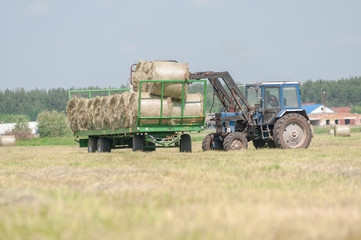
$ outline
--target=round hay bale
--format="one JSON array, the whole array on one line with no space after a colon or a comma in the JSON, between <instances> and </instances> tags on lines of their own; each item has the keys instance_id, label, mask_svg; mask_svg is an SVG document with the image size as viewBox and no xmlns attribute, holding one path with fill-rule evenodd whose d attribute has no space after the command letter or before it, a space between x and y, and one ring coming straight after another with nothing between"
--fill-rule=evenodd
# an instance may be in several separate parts
<instances>
[{"instance_id":1,"label":"round hay bale","mask_svg":"<svg viewBox=\"0 0 361 240\"><path fill-rule=\"evenodd\" d=\"M78 103L76 107L75 115L74 116L77 120L77 129L81 131L88 130L88 99L82 98L81 98Z\"/></svg>"},{"instance_id":2,"label":"round hay bale","mask_svg":"<svg viewBox=\"0 0 361 240\"><path fill-rule=\"evenodd\" d=\"M170 62L164 61L156 61L152 62L149 80L185 80L189 79L189 68L187 63L183 64L183 63ZM180 100L182 99L183 87L183 83L164 83L163 94L164 97L169 97ZM151 83L149 87L150 93L154 95L161 96L162 83ZM187 85L185 85L185 89L184 93L186 96Z\"/></svg>"},{"instance_id":3,"label":"round hay bale","mask_svg":"<svg viewBox=\"0 0 361 240\"><path fill-rule=\"evenodd\" d=\"M15 136L16 135L7 135L5 136L0 136L0 146L14 146L16 141Z\"/></svg>"},{"instance_id":4,"label":"round hay bale","mask_svg":"<svg viewBox=\"0 0 361 240\"><path fill-rule=\"evenodd\" d=\"M80 100L79 98L73 97L75 98L71 98L68 102L67 109L67 121L70 128L73 132L78 131L78 127L76 115L76 107L78 103Z\"/></svg>"},{"instance_id":5,"label":"round hay bale","mask_svg":"<svg viewBox=\"0 0 361 240\"><path fill-rule=\"evenodd\" d=\"M109 116L108 112L111 111L110 106L110 104L111 96L105 96L107 97L103 97L101 101L101 106L100 121L101 129L107 129L111 128L110 123L110 119L107 117Z\"/></svg>"},{"instance_id":6,"label":"round hay bale","mask_svg":"<svg viewBox=\"0 0 361 240\"><path fill-rule=\"evenodd\" d=\"M161 101L160 97L154 96L147 93L142 93L141 98L141 111L140 116L143 117L160 117L161 115ZM172 116L173 110L173 104L171 98L163 98L163 107L162 116L167 117L168 117ZM159 119L141 119L139 124L148 124L150 125L159 124ZM170 123L170 119L163 119L160 124L168 124ZM134 110L132 113L133 117L134 115ZM134 123L134 119L132 123L133 125ZM134 102L138 102L139 100L138 101L134 101Z\"/></svg>"},{"instance_id":7,"label":"round hay bale","mask_svg":"<svg viewBox=\"0 0 361 240\"><path fill-rule=\"evenodd\" d=\"M121 115L121 102L122 98L120 94L116 95L111 96L109 103L109 111L108 109L106 120L107 118L109 122L109 126L113 129L123 128L122 122Z\"/></svg>"},{"instance_id":8,"label":"round hay bale","mask_svg":"<svg viewBox=\"0 0 361 240\"><path fill-rule=\"evenodd\" d=\"M93 130L94 128L92 120L93 120L93 115L94 101L95 99L93 98L91 99L89 99L87 106L87 122L88 128L89 130Z\"/></svg>"},{"instance_id":9,"label":"round hay bale","mask_svg":"<svg viewBox=\"0 0 361 240\"><path fill-rule=\"evenodd\" d=\"M335 125L334 132L335 130L335 136L348 137L350 137L351 129L349 125Z\"/></svg>"},{"instance_id":10,"label":"round hay bale","mask_svg":"<svg viewBox=\"0 0 361 240\"><path fill-rule=\"evenodd\" d=\"M189 94L187 95L187 99L185 102L183 112L183 116L203 116L203 96L199 93L195 94ZM182 102L180 101L173 101L173 115L171 116L182 116ZM183 124L190 124L194 123L198 124L202 122L203 118L190 118L186 119L183 119ZM176 124L180 124L181 120L179 119L173 119L172 123Z\"/></svg>"},{"instance_id":11,"label":"round hay bale","mask_svg":"<svg viewBox=\"0 0 361 240\"><path fill-rule=\"evenodd\" d=\"M93 128L96 129L96 130L101 129L101 98L102 97L98 96L94 99L93 106L92 123Z\"/></svg>"},{"instance_id":12,"label":"round hay bale","mask_svg":"<svg viewBox=\"0 0 361 240\"><path fill-rule=\"evenodd\" d=\"M189 79L189 71L188 64L179 63L166 61L155 61L151 62L145 61L140 61L137 65L132 77L133 88L136 93L139 89L139 81L144 80L185 80ZM163 97L169 97L180 100L182 99L183 87L183 83L165 83L164 86ZM161 96L162 83L143 83L141 92L149 92L154 95ZM185 86L185 94L187 90L187 86Z\"/></svg>"},{"instance_id":13,"label":"round hay bale","mask_svg":"<svg viewBox=\"0 0 361 240\"><path fill-rule=\"evenodd\" d=\"M122 113L121 115L123 126L126 128L133 127L136 125L136 121L138 113L138 93L129 93L127 92L122 94L122 100L121 109Z\"/></svg>"},{"instance_id":14,"label":"round hay bale","mask_svg":"<svg viewBox=\"0 0 361 240\"><path fill-rule=\"evenodd\" d=\"M150 79L149 70L150 72L151 63L147 61L144 61L140 60L137 65L132 76L132 83L134 91L138 91L139 89L139 81L145 80L149 80ZM148 87L148 83L143 83L142 86L142 91L147 91Z\"/></svg>"}]
</instances>

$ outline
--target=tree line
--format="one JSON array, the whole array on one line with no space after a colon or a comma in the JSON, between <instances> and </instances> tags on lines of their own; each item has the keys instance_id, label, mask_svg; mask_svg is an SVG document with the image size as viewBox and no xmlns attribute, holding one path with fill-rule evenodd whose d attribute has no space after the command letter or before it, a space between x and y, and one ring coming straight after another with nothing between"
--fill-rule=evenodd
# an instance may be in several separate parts
<instances>
[{"instance_id":1,"label":"tree line","mask_svg":"<svg viewBox=\"0 0 361 240\"><path fill-rule=\"evenodd\" d=\"M31 121L35 121L40 113L44 111L50 111L65 112L68 100L68 91L73 89L56 88L47 90L43 89L36 89L26 91L20 87L19 89L0 91L0 122L14 122L17 115L25 115ZM336 107L351 106L353 111L361 113L361 77L353 77L345 79L341 79L337 81L323 80L312 81L308 80L301 85L301 98L303 102L325 103L330 107ZM207 85L207 112L219 112L221 109L219 99L214 96L212 87L209 82ZM203 84L191 84L188 89L189 93L204 92ZM90 87L86 89L100 89L97 87ZM245 88L238 84L243 91Z\"/></svg>"}]
</instances>

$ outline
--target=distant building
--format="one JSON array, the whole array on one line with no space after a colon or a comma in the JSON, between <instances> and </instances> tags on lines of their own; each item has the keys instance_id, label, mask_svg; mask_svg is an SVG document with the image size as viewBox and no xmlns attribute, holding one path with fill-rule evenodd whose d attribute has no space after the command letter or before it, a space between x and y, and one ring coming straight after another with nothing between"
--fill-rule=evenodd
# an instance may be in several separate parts
<instances>
[{"instance_id":1,"label":"distant building","mask_svg":"<svg viewBox=\"0 0 361 240\"><path fill-rule=\"evenodd\" d=\"M0 124L0 135L2 135L8 132L11 132L14 128L16 124L17 123L6 123L4 124ZM38 129L37 127L38 123L36 122L30 122L28 123L32 134L37 134Z\"/></svg>"},{"instance_id":2,"label":"distant building","mask_svg":"<svg viewBox=\"0 0 361 240\"><path fill-rule=\"evenodd\" d=\"M310 119L311 124L317 126L323 126L344 125L361 125L361 114L353 114L349 113L351 109L349 108L329 108L321 104L315 104L313 105L303 105L302 108L305 109Z\"/></svg>"},{"instance_id":3,"label":"distant building","mask_svg":"<svg viewBox=\"0 0 361 240\"><path fill-rule=\"evenodd\" d=\"M335 111L321 104L315 104L313 105L303 105L302 108L306 110L306 112L308 115L313 114L331 113L335 113Z\"/></svg>"}]
</instances>

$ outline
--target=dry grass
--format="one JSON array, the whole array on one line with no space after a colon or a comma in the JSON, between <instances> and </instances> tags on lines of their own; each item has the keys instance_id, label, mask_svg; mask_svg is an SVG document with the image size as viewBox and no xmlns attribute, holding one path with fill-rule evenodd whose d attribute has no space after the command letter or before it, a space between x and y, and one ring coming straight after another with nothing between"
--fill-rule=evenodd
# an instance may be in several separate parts
<instances>
[{"instance_id":1,"label":"dry grass","mask_svg":"<svg viewBox=\"0 0 361 240\"><path fill-rule=\"evenodd\" d=\"M348 138L336 138L325 135L316 135L308 150L256 150L252 147L246 152L202 152L199 141L193 144L194 154L181 154L175 149L163 149L148 153L134 153L129 150L117 150L109 154L88 154L85 149L72 146L34 147L5 147L0 149L0 239L361 239L361 134L355 134Z\"/></svg>"}]
</instances>

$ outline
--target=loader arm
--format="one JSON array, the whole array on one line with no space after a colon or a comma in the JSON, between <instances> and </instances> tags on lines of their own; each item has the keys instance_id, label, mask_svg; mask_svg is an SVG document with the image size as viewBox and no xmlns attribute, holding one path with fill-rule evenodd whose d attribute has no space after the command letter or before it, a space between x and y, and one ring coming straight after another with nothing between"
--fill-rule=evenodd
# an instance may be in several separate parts
<instances>
[{"instance_id":1,"label":"loader arm","mask_svg":"<svg viewBox=\"0 0 361 240\"><path fill-rule=\"evenodd\" d=\"M242 111L242 106L241 101L246 107L248 112L252 109L248 102L239 89L233 79L227 71L223 72L214 72L210 71L208 72L202 72L190 73L190 79L197 79L195 80L204 79L208 79L217 95L221 103L225 109L229 112L237 112ZM227 92L219 79L222 79L229 91L231 95Z\"/></svg>"}]
</instances>

